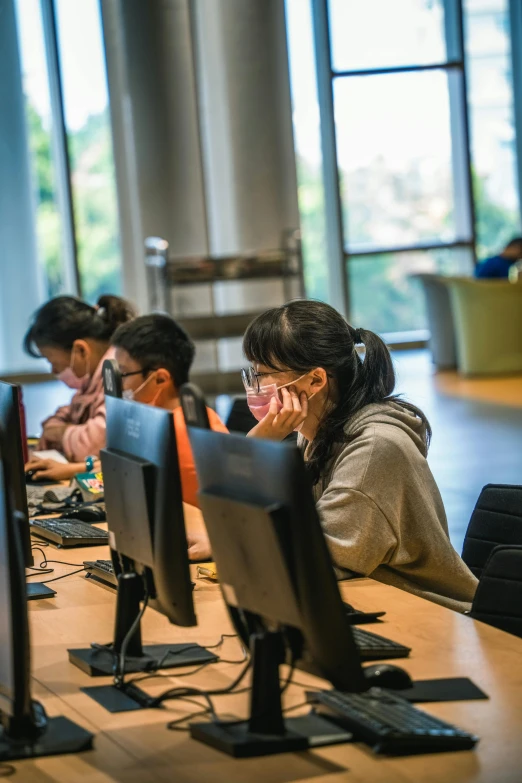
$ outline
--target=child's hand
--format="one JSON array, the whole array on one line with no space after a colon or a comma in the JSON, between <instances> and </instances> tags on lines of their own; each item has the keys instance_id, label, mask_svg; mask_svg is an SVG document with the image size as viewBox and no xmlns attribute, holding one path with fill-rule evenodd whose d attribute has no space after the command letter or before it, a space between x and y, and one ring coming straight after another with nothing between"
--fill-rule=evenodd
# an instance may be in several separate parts
<instances>
[{"instance_id":1,"label":"child's hand","mask_svg":"<svg viewBox=\"0 0 522 783\"><path fill-rule=\"evenodd\" d=\"M34 478L38 480L43 479L47 479L51 481L62 481L73 478L79 472L85 469L85 463L63 463L50 459L39 459L33 457L25 466L25 471L31 470L35 470Z\"/></svg>"},{"instance_id":2,"label":"child's hand","mask_svg":"<svg viewBox=\"0 0 522 783\"><path fill-rule=\"evenodd\" d=\"M65 431L70 425L66 423L60 424L55 423L43 428L43 432L42 435L46 442L53 445L61 446L63 439Z\"/></svg>"}]
</instances>

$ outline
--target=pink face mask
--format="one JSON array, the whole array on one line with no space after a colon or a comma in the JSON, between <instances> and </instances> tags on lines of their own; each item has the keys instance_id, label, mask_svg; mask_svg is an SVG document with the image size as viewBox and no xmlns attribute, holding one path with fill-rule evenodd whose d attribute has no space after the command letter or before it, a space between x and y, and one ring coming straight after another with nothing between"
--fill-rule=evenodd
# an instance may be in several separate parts
<instances>
[{"instance_id":1,"label":"pink face mask","mask_svg":"<svg viewBox=\"0 0 522 783\"><path fill-rule=\"evenodd\" d=\"M277 392L278 386L274 383L260 388L259 392L247 391L247 403L252 415L257 419L255 420L260 421L268 414L272 398L275 398L277 402L278 412L283 408Z\"/></svg>"},{"instance_id":2,"label":"pink face mask","mask_svg":"<svg viewBox=\"0 0 522 783\"><path fill-rule=\"evenodd\" d=\"M57 375L57 378L70 388L77 390L81 389L86 384L90 377L90 376L88 371L83 377L79 377L75 374L73 369L74 355L74 350L72 351L70 366Z\"/></svg>"},{"instance_id":3,"label":"pink face mask","mask_svg":"<svg viewBox=\"0 0 522 783\"><path fill-rule=\"evenodd\" d=\"M253 416L260 422L268 413L270 406L271 400L275 397L277 404L277 413L281 410L283 405L279 397L278 390L294 384L305 377L306 373L297 379L281 386L277 386L275 383L260 387L259 392L255 392L251 390L247 390L247 404ZM316 395L312 395L308 398L310 399Z\"/></svg>"},{"instance_id":4,"label":"pink face mask","mask_svg":"<svg viewBox=\"0 0 522 783\"><path fill-rule=\"evenodd\" d=\"M70 366L63 371L57 375L57 378L70 388L73 389L78 390L82 388L84 383L87 376L81 378L77 377Z\"/></svg>"}]
</instances>

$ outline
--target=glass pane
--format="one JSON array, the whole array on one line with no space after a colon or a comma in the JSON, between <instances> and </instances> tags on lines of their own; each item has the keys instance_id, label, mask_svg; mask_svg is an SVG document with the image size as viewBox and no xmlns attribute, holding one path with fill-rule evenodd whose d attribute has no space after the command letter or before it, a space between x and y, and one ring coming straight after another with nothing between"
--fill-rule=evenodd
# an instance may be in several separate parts
<instances>
[{"instance_id":1,"label":"glass pane","mask_svg":"<svg viewBox=\"0 0 522 783\"><path fill-rule=\"evenodd\" d=\"M81 287L83 296L92 303L102 292L119 293L121 289L121 267L114 165L100 12L98 0L55 0L56 9L66 125L71 163L73 195Z\"/></svg>"},{"instance_id":2,"label":"glass pane","mask_svg":"<svg viewBox=\"0 0 522 783\"><path fill-rule=\"evenodd\" d=\"M471 125L471 140L475 203L477 222L477 251L479 258L498 253L512 236L520 233L521 227L516 172L515 129L514 129L509 14L508 0L465 0L466 53L469 90L468 97Z\"/></svg>"},{"instance_id":3,"label":"glass pane","mask_svg":"<svg viewBox=\"0 0 522 783\"><path fill-rule=\"evenodd\" d=\"M62 222L59 206L52 140L53 124L42 20L39 0L17 0L16 6L28 130L36 208L36 216L39 259L41 264L44 289L42 293L45 299L63 292L65 287L65 255L62 243Z\"/></svg>"},{"instance_id":4,"label":"glass pane","mask_svg":"<svg viewBox=\"0 0 522 783\"><path fill-rule=\"evenodd\" d=\"M320 120L316 80L311 6L309 0L286 0L287 30L292 100L294 139L298 185L298 197L302 235L303 260L306 291L309 297L324 300L328 299L328 273L324 194L320 129Z\"/></svg>"},{"instance_id":5,"label":"glass pane","mask_svg":"<svg viewBox=\"0 0 522 783\"><path fill-rule=\"evenodd\" d=\"M338 71L436 63L443 63L447 59L444 28L444 0L329 0L331 41L333 68Z\"/></svg>"},{"instance_id":6,"label":"glass pane","mask_svg":"<svg viewBox=\"0 0 522 783\"><path fill-rule=\"evenodd\" d=\"M414 274L424 272L436 272L440 274L467 275L472 271L472 257L469 249L439 249L430 251L370 255L363 257L351 257L348 262L348 267L351 307L351 322L357 327L366 328L379 333L397 332L427 329L423 296L418 283L409 277Z\"/></svg>"},{"instance_id":7,"label":"glass pane","mask_svg":"<svg viewBox=\"0 0 522 783\"><path fill-rule=\"evenodd\" d=\"M335 81L335 114L345 236L351 252L366 248L411 245L436 241L453 241L456 234L454 208L448 79L444 71L423 72L340 78Z\"/></svg>"}]
</instances>

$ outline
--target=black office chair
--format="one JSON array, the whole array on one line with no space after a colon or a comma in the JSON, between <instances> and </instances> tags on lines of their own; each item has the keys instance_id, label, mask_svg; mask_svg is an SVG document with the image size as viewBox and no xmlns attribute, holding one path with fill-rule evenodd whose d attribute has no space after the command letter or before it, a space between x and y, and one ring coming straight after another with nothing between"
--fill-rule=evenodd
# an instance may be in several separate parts
<instances>
[{"instance_id":1,"label":"black office chair","mask_svg":"<svg viewBox=\"0 0 522 783\"><path fill-rule=\"evenodd\" d=\"M252 414L248 406L246 397L235 397L233 404L226 421L226 425L230 432L242 433L246 435L258 422ZM291 433L285 440L295 443L297 441L298 433Z\"/></svg>"},{"instance_id":2,"label":"black office chair","mask_svg":"<svg viewBox=\"0 0 522 783\"><path fill-rule=\"evenodd\" d=\"M233 403L226 421L227 428L232 432L247 434L257 423L257 421L250 411L245 395L240 397L235 397Z\"/></svg>"},{"instance_id":3,"label":"black office chair","mask_svg":"<svg viewBox=\"0 0 522 783\"><path fill-rule=\"evenodd\" d=\"M470 616L483 622L522 638L522 546L502 545L494 548L484 568L473 602Z\"/></svg>"},{"instance_id":4,"label":"black office chair","mask_svg":"<svg viewBox=\"0 0 522 783\"><path fill-rule=\"evenodd\" d=\"M122 397L122 378L118 364L115 359L106 359L103 364L102 369L102 377L105 395L120 398Z\"/></svg>"},{"instance_id":5,"label":"black office chair","mask_svg":"<svg viewBox=\"0 0 522 783\"><path fill-rule=\"evenodd\" d=\"M510 485L488 484L482 489L469 523L464 542L462 553L462 559L479 580L485 565L493 549L498 545L522 545L522 486Z\"/></svg>"},{"instance_id":6,"label":"black office chair","mask_svg":"<svg viewBox=\"0 0 522 783\"><path fill-rule=\"evenodd\" d=\"M200 388L194 384L187 383L181 386L180 393L180 399L186 425L207 429L211 429L208 415L205 398Z\"/></svg>"}]
</instances>

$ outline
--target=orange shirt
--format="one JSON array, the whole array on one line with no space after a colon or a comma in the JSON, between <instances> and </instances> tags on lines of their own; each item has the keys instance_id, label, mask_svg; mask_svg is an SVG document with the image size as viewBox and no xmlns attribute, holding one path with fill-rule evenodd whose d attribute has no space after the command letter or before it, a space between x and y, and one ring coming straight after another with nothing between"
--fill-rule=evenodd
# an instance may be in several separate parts
<instances>
[{"instance_id":1,"label":"orange shirt","mask_svg":"<svg viewBox=\"0 0 522 783\"><path fill-rule=\"evenodd\" d=\"M181 480L183 501L194 506L200 507L197 496L198 488L198 482L194 460L190 445L188 434L181 406L179 406L173 410L174 423ZM207 407L210 425L213 430L221 432L229 432L219 417L216 412Z\"/></svg>"}]
</instances>

